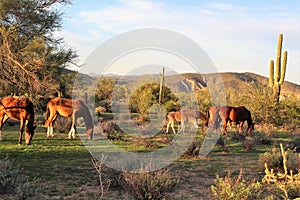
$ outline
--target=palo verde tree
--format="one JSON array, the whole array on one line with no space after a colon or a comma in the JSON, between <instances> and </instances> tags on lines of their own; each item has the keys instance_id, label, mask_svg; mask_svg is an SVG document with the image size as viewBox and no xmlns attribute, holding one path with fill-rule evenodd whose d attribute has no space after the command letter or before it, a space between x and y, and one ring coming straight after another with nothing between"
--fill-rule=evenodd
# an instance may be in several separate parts
<instances>
[{"instance_id":1,"label":"palo verde tree","mask_svg":"<svg viewBox=\"0 0 300 200\"><path fill-rule=\"evenodd\" d=\"M31 97L36 97L48 91L58 90L59 84L52 76L55 72L55 68L60 67L64 67L71 62L74 62L77 55L71 48L65 47L62 38L57 37L53 34L61 29L63 13L58 10L58 5L66 5L70 3L69 0L0 0L0 80L1 84L5 84L12 91L6 91L21 94L25 94Z\"/></svg>"}]
</instances>

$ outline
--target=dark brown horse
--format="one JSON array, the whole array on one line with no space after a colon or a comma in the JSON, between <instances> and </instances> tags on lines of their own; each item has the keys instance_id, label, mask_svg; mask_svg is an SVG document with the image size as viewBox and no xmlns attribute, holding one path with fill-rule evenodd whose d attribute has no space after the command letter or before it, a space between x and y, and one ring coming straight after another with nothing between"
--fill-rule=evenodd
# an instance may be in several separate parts
<instances>
[{"instance_id":1,"label":"dark brown horse","mask_svg":"<svg viewBox=\"0 0 300 200\"><path fill-rule=\"evenodd\" d=\"M223 122L223 129L224 133L228 136L227 127L228 122L232 125L237 129L237 124L239 124L239 132L241 133L244 124L246 120L248 125L247 131L248 135L251 135L251 133L254 128L254 124L252 120L251 113L246 107L242 106L238 107L226 106L220 106L222 107L217 106L213 106L208 109L208 122L213 125L214 128L217 128L221 122L222 120Z\"/></svg>"},{"instance_id":2,"label":"dark brown horse","mask_svg":"<svg viewBox=\"0 0 300 200\"><path fill-rule=\"evenodd\" d=\"M22 144L22 137L24 130L25 125L26 125L25 132L25 141L27 145L30 145L34 134L34 129L36 128L34 125L34 107L32 102L27 98L15 97L10 96L0 100L0 140L2 140L1 131L2 133L2 128L6 121L10 118L17 120L20 120L20 134L18 144Z\"/></svg>"},{"instance_id":3,"label":"dark brown horse","mask_svg":"<svg viewBox=\"0 0 300 200\"><path fill-rule=\"evenodd\" d=\"M178 129L178 133L179 132L183 131L184 134L185 126L185 122L190 122L192 123L192 127L191 130L197 129L198 128L199 120L201 120L205 122L205 124L207 120L205 116L200 112L196 110L180 110L182 111L170 112L169 112L167 116L168 118L168 122L166 132L167 134L168 132L170 124L174 134L176 134L176 132L174 128L174 124L176 121L180 123L180 125Z\"/></svg>"},{"instance_id":4,"label":"dark brown horse","mask_svg":"<svg viewBox=\"0 0 300 200\"><path fill-rule=\"evenodd\" d=\"M46 117L45 126L47 126L47 137L53 137L53 123L59 114L60 115L64 117L72 117L72 122L71 129L68 134L69 139L74 138L75 138L75 127L76 121L78 117L83 117L86 127L86 132L89 139L93 139L93 127L94 127L91 115L87 106L80 100L74 100L62 98L52 98L47 104L46 113Z\"/></svg>"}]
</instances>

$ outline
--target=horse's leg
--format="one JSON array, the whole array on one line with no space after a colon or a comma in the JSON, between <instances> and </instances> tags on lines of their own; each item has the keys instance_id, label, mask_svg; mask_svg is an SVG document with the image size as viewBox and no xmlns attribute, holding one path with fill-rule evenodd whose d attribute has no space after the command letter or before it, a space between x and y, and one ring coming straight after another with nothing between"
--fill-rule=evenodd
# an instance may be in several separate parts
<instances>
[{"instance_id":1,"label":"horse's leg","mask_svg":"<svg viewBox=\"0 0 300 200\"><path fill-rule=\"evenodd\" d=\"M21 117L20 120L20 131L19 140L18 144L21 145L22 143L22 138L24 129L25 119Z\"/></svg>"},{"instance_id":2,"label":"horse's leg","mask_svg":"<svg viewBox=\"0 0 300 200\"><path fill-rule=\"evenodd\" d=\"M49 121L49 123L47 129L47 138L52 137L52 138L54 137L53 130L53 124L58 115L59 114L51 114L47 120Z\"/></svg>"},{"instance_id":3,"label":"horse's leg","mask_svg":"<svg viewBox=\"0 0 300 200\"><path fill-rule=\"evenodd\" d=\"M9 117L6 115L4 113L2 117L0 117L0 141L2 141L2 128L5 123Z\"/></svg>"},{"instance_id":4,"label":"horse's leg","mask_svg":"<svg viewBox=\"0 0 300 200\"><path fill-rule=\"evenodd\" d=\"M181 123L181 129L183 133L184 135L185 133L185 122L183 120Z\"/></svg>"},{"instance_id":5,"label":"horse's leg","mask_svg":"<svg viewBox=\"0 0 300 200\"><path fill-rule=\"evenodd\" d=\"M167 125L166 132L167 133L168 133L169 127L172 122L170 120Z\"/></svg>"},{"instance_id":6,"label":"horse's leg","mask_svg":"<svg viewBox=\"0 0 300 200\"><path fill-rule=\"evenodd\" d=\"M174 134L176 134L176 132L174 128L174 121L172 121L171 126L172 129Z\"/></svg>"},{"instance_id":7,"label":"horse's leg","mask_svg":"<svg viewBox=\"0 0 300 200\"><path fill-rule=\"evenodd\" d=\"M226 118L224 121L223 126L223 130L226 136L228 136L228 133L226 128L227 128L228 119Z\"/></svg>"},{"instance_id":8,"label":"horse's leg","mask_svg":"<svg viewBox=\"0 0 300 200\"><path fill-rule=\"evenodd\" d=\"M71 128L68 134L68 138L70 139L75 138L75 128L76 120L77 116L76 118L76 112L74 111L72 115L72 123Z\"/></svg>"},{"instance_id":9,"label":"horse's leg","mask_svg":"<svg viewBox=\"0 0 300 200\"><path fill-rule=\"evenodd\" d=\"M241 121L239 125L239 133L242 134L243 132L243 126L245 121Z\"/></svg>"}]
</instances>

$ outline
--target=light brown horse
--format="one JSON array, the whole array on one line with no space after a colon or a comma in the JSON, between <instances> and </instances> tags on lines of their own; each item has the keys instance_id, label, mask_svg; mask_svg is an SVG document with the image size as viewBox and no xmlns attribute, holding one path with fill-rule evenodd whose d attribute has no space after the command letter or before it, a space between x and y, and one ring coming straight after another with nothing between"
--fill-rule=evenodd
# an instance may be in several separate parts
<instances>
[{"instance_id":1,"label":"light brown horse","mask_svg":"<svg viewBox=\"0 0 300 200\"><path fill-rule=\"evenodd\" d=\"M182 111L170 112L169 112L167 116L168 120L167 129L166 128L166 133L168 133L169 128L170 124L174 134L176 134L176 132L174 128L174 124L176 121L180 123L180 125L178 128L178 133L185 130L185 122L191 122L192 124L191 130L197 129L198 128L199 120L203 120L206 123L207 120L205 116L200 112L196 110L180 110Z\"/></svg>"},{"instance_id":2,"label":"light brown horse","mask_svg":"<svg viewBox=\"0 0 300 200\"><path fill-rule=\"evenodd\" d=\"M218 107L220 106L213 106L209 108L207 113L208 117L208 121L207 125L211 124L212 125L214 129L218 128L222 120L223 122L223 129L224 133L228 136L227 127L228 121L232 127L233 125L238 132L237 125L238 123L239 125L239 132L242 133L242 129L245 122L246 120L248 125L247 131L249 136L254 128L254 124L252 120L251 114L249 110L243 106L237 107L228 106L224 106Z\"/></svg>"},{"instance_id":3,"label":"light brown horse","mask_svg":"<svg viewBox=\"0 0 300 200\"><path fill-rule=\"evenodd\" d=\"M2 136L1 135L3 126L8 119L11 118L15 120L20 120L20 132L18 144L22 144L22 137L24 130L25 125L26 125L25 132L25 141L27 145L30 145L34 134L34 130L37 126L34 126L34 107L32 102L27 98L15 97L10 96L3 98L0 102L0 141L2 140Z\"/></svg>"},{"instance_id":4,"label":"light brown horse","mask_svg":"<svg viewBox=\"0 0 300 200\"><path fill-rule=\"evenodd\" d=\"M68 138L71 139L71 138L75 138L75 129L76 121L78 117L83 117L86 127L86 132L89 139L93 139L93 127L94 127L91 115L87 106L80 100L74 100L62 98L52 98L47 104L46 113L46 117L45 126L47 126L47 137L53 137L53 123L59 114L60 115L64 117L72 117L72 122L71 129L68 134Z\"/></svg>"}]
</instances>

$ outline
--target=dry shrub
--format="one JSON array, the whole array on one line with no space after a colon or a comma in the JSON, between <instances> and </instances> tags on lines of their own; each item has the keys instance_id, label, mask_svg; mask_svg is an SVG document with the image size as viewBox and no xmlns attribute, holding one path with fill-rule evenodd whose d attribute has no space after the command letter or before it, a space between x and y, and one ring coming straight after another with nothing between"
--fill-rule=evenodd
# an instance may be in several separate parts
<instances>
[{"instance_id":1,"label":"dry shrub","mask_svg":"<svg viewBox=\"0 0 300 200\"><path fill-rule=\"evenodd\" d=\"M242 177L243 170L241 169L239 174L238 177L231 177L231 173L229 172L226 177L222 178L220 178L218 174L214 182L215 184L211 186L211 190L215 199L219 199L221 200L225 199L238 200L242 199L244 200L263 199L263 189L262 184L254 180L252 181L247 180Z\"/></svg>"},{"instance_id":2,"label":"dry shrub","mask_svg":"<svg viewBox=\"0 0 300 200\"><path fill-rule=\"evenodd\" d=\"M282 164L283 170L275 170L278 172L274 172L274 169L269 167L267 163L265 163L265 175L263 179L263 183L264 182L271 188L270 193L272 193L282 199L295 199L299 197L300 197L300 174L299 172L300 162L298 162L298 170L298 174L294 172L294 167L293 165L291 169L288 164L288 160L291 160L289 155L291 155L291 152L287 151L285 151L282 144L280 144L280 152L282 156ZM300 160L300 154L297 154L298 160Z\"/></svg>"},{"instance_id":3,"label":"dry shrub","mask_svg":"<svg viewBox=\"0 0 300 200\"><path fill-rule=\"evenodd\" d=\"M265 164L266 162L268 167L276 170L282 172L284 171L283 160L281 149L274 146L270 151L259 155L259 162L261 166L265 166ZM293 151L289 149L286 150L287 154L287 160L286 164L290 170L291 170L295 173L298 173L300 169L300 158L298 153Z\"/></svg>"},{"instance_id":4,"label":"dry shrub","mask_svg":"<svg viewBox=\"0 0 300 200\"><path fill-rule=\"evenodd\" d=\"M37 198L42 189L41 182L41 180L36 178L32 180L29 180L29 178L21 173L20 169L13 163L7 159L3 159L5 160L0 160L0 195L6 196L9 195L11 200L12 199L20 199L24 200L29 198L32 199L35 197ZM3 199L7 199L6 197ZM1 196L0 199L2 199Z\"/></svg>"},{"instance_id":5,"label":"dry shrub","mask_svg":"<svg viewBox=\"0 0 300 200\"><path fill-rule=\"evenodd\" d=\"M121 186L130 194L136 199L141 200L157 200L162 199L166 197L168 192L172 192L179 184L179 179L173 176L170 172L170 168L165 168L150 172L146 172L145 168L141 168L139 173L130 173L125 171L121 172L120 176L119 176L118 180Z\"/></svg>"},{"instance_id":6,"label":"dry shrub","mask_svg":"<svg viewBox=\"0 0 300 200\"><path fill-rule=\"evenodd\" d=\"M255 139L251 137L246 137L244 138L246 139L242 140L242 144L244 148L244 150L248 151L252 150L256 143Z\"/></svg>"},{"instance_id":7,"label":"dry shrub","mask_svg":"<svg viewBox=\"0 0 300 200\"><path fill-rule=\"evenodd\" d=\"M123 132L122 131L118 126L117 124L112 121L102 121L104 122L100 122L100 126L102 129L104 134L108 139L117 140L121 140L123 136Z\"/></svg>"},{"instance_id":8,"label":"dry shrub","mask_svg":"<svg viewBox=\"0 0 300 200\"><path fill-rule=\"evenodd\" d=\"M56 128L59 133L68 133L70 131L72 123L72 119L70 117L68 118L60 116L58 116L54 123L54 127Z\"/></svg>"}]
</instances>

